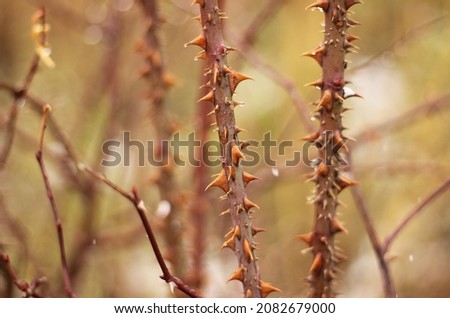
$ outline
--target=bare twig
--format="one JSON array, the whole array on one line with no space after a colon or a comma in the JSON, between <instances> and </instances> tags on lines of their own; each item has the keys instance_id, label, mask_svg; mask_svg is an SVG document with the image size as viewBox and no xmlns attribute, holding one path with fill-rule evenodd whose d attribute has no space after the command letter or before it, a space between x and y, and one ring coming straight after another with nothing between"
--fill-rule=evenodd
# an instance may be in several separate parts
<instances>
[{"instance_id":1,"label":"bare twig","mask_svg":"<svg viewBox=\"0 0 450 318\"><path fill-rule=\"evenodd\" d=\"M360 214L367 233L372 246L375 252L378 262L382 276L383 283L383 287L386 297L396 297L395 287L392 278L388 262L385 258L385 254L379 238L377 234L370 216L364 199L359 184L351 188L353 199Z\"/></svg>"},{"instance_id":2,"label":"bare twig","mask_svg":"<svg viewBox=\"0 0 450 318\"><path fill-rule=\"evenodd\" d=\"M44 107L39 141L39 148L36 154L36 158L39 164L42 175L47 193L47 196L51 205L55 224L57 230L60 253L62 268L63 279L65 291L70 298L75 297L73 290L68 268L65 248L62 222L59 213L53 192L50 183L48 175L46 170L44 161L43 156L43 149L44 137L47 124L48 116L51 109L50 105L46 104Z\"/></svg>"},{"instance_id":3,"label":"bare twig","mask_svg":"<svg viewBox=\"0 0 450 318\"><path fill-rule=\"evenodd\" d=\"M137 189L133 188L131 192L128 192L117 185L101 174L83 164L79 163L78 167L106 185L130 201L134 206L139 215L159 265L163 273L160 277L169 284L172 288L175 286L187 295L194 298L199 297L199 294L195 290L191 288L179 278L172 275L169 270L166 264L150 224L146 216L148 213L144 203L138 195Z\"/></svg>"},{"instance_id":4,"label":"bare twig","mask_svg":"<svg viewBox=\"0 0 450 318\"><path fill-rule=\"evenodd\" d=\"M401 47L406 45L423 33L429 28L438 22L444 19L447 15L446 14L437 17L418 25L411 29L396 40L383 50L357 65L348 69L349 72L354 72L362 69L368 66L388 53L393 53Z\"/></svg>"},{"instance_id":5,"label":"bare twig","mask_svg":"<svg viewBox=\"0 0 450 318\"><path fill-rule=\"evenodd\" d=\"M430 100L428 100L423 102L419 105L409 110L404 113L373 127L367 129L358 134L355 139L359 142L352 145L354 149L360 145L364 145L366 142L387 134L391 132L411 125L415 121L423 119L425 115L429 115L437 113L439 110L450 107L449 98L450 100L450 92L447 92Z\"/></svg>"},{"instance_id":6,"label":"bare twig","mask_svg":"<svg viewBox=\"0 0 450 318\"><path fill-rule=\"evenodd\" d=\"M16 273L11 265L9 257L6 253L0 253L0 266L4 267L4 270L8 276L10 280L17 288L25 293L25 297L39 298L43 297L37 290L41 285L48 280L44 277L34 279L29 283L21 279L19 279Z\"/></svg>"},{"instance_id":7,"label":"bare twig","mask_svg":"<svg viewBox=\"0 0 450 318\"><path fill-rule=\"evenodd\" d=\"M405 216L398 224L395 228L386 238L384 242L382 250L386 253L394 240L395 240L401 231L416 217L430 204L436 199L450 189L450 178L449 178L441 184L438 188L433 191L424 199L408 213Z\"/></svg>"}]
</instances>

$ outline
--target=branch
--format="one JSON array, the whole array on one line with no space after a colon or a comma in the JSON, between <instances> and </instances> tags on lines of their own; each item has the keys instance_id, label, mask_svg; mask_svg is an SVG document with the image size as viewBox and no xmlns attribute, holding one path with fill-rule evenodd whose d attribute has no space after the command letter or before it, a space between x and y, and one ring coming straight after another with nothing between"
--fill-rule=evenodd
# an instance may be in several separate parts
<instances>
[{"instance_id":1,"label":"branch","mask_svg":"<svg viewBox=\"0 0 450 318\"><path fill-rule=\"evenodd\" d=\"M51 109L50 105L46 104L43 109L43 114L41 126L39 144L39 148L36 154L36 158L39 164L40 170L41 171L47 193L47 196L51 205L52 210L55 224L57 230L60 253L62 268L64 287L67 294L71 298L75 297L73 290L68 268L65 248L62 222L59 214L57 206L52 189L50 184L49 179L45 166L43 156L43 150L44 136L47 124L48 116Z\"/></svg>"},{"instance_id":2,"label":"branch","mask_svg":"<svg viewBox=\"0 0 450 318\"><path fill-rule=\"evenodd\" d=\"M349 68L348 72L354 72L362 69L368 66L377 60L389 53L393 53L397 50L406 45L417 37L427 29L447 16L447 13L430 20L418 25L411 29L396 40L383 50L372 56L366 60L359 64L353 67Z\"/></svg>"},{"instance_id":3,"label":"branch","mask_svg":"<svg viewBox=\"0 0 450 318\"><path fill-rule=\"evenodd\" d=\"M450 187L450 177L446 181L433 191L424 199L408 213L406 215L398 224L392 232L386 238L383 245L383 250L385 254L393 242L397 237L402 230L417 216L430 204L440 196L444 194Z\"/></svg>"},{"instance_id":4,"label":"branch","mask_svg":"<svg viewBox=\"0 0 450 318\"><path fill-rule=\"evenodd\" d=\"M423 102L419 105L394 118L391 119L367 129L357 135L355 138L358 142L353 145L353 147L357 147L360 143L362 146L366 142L378 138L383 134L387 134L391 132L411 125L414 121L421 120L427 115L431 115L444 108L450 107L450 103L446 102L450 99L450 91L430 100Z\"/></svg>"},{"instance_id":5,"label":"branch","mask_svg":"<svg viewBox=\"0 0 450 318\"><path fill-rule=\"evenodd\" d=\"M200 297L196 290L191 288L182 280L172 275L169 270L166 264L150 224L146 216L148 212L143 201L140 198L135 187L131 192L128 192L108 179L103 175L90 168L83 164L79 163L78 166L80 170L84 171L111 188L131 202L134 206L140 218L159 265L163 273L160 277L170 285L171 289L175 286L187 295L194 298Z\"/></svg>"},{"instance_id":6,"label":"branch","mask_svg":"<svg viewBox=\"0 0 450 318\"><path fill-rule=\"evenodd\" d=\"M33 279L31 283L29 283L21 279L19 279L11 265L10 260L8 255L4 253L0 253L0 265L3 265L4 269L10 280L17 288L25 293L25 297L30 297L39 298L44 297L36 290L44 283L48 280L44 277L42 277L37 279Z\"/></svg>"}]
</instances>

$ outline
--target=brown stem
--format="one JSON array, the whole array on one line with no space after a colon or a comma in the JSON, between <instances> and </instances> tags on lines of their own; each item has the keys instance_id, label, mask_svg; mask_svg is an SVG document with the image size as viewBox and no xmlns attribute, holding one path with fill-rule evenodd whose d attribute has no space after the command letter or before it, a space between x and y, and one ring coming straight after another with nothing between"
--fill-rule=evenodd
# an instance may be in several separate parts
<instances>
[{"instance_id":1,"label":"brown stem","mask_svg":"<svg viewBox=\"0 0 450 318\"><path fill-rule=\"evenodd\" d=\"M359 186L355 186L351 188L353 199L360 214L368 236L376 255L380 269L381 275L382 275L383 287L386 297L396 297L396 293L394 284L390 270L388 262L385 257L385 252L382 246L371 219L360 188Z\"/></svg>"},{"instance_id":2,"label":"brown stem","mask_svg":"<svg viewBox=\"0 0 450 318\"><path fill-rule=\"evenodd\" d=\"M51 205L52 210L55 224L57 230L61 261L63 278L64 285L65 291L70 298L75 297L73 290L68 268L65 247L64 242L64 238L62 222L59 213L55 198L52 190L47 172L45 166L43 154L43 147L45 131L47 124L48 115L51 110L49 104L45 105L43 110L44 114L43 115L39 143L39 148L36 154L36 158L39 164L40 169L44 182L47 193L47 196Z\"/></svg>"},{"instance_id":3,"label":"brown stem","mask_svg":"<svg viewBox=\"0 0 450 318\"><path fill-rule=\"evenodd\" d=\"M46 282L46 278L42 277L37 279L33 279L31 283L29 283L19 278L11 265L9 256L4 253L0 253L0 265L6 273L9 279L17 288L25 293L25 297L39 298L44 297L36 289Z\"/></svg>"},{"instance_id":4,"label":"brown stem","mask_svg":"<svg viewBox=\"0 0 450 318\"><path fill-rule=\"evenodd\" d=\"M444 194L450 187L450 178L449 178L441 184L438 188L433 191L424 199L408 213L406 215L398 224L395 228L386 238L383 245L383 250L385 254L393 242L399 234L411 221L413 219L421 213L424 209L427 206L440 196Z\"/></svg>"},{"instance_id":5,"label":"brown stem","mask_svg":"<svg viewBox=\"0 0 450 318\"><path fill-rule=\"evenodd\" d=\"M159 265L163 274L161 278L171 286L175 286L187 295L194 298L199 297L199 295L195 290L191 288L182 280L172 275L166 264L150 224L146 216L148 212L143 201L138 197L137 189L133 188L132 193L128 192L108 179L103 175L80 163L78 165L80 169L86 172L101 182L105 184L130 201L134 206L140 218Z\"/></svg>"}]
</instances>

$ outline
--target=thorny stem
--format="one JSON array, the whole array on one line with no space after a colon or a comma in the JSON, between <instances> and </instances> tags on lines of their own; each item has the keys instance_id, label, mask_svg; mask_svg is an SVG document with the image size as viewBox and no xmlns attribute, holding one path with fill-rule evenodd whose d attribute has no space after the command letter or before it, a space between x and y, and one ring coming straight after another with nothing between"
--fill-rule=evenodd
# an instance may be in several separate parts
<instances>
[{"instance_id":1,"label":"thorny stem","mask_svg":"<svg viewBox=\"0 0 450 318\"><path fill-rule=\"evenodd\" d=\"M65 248L62 222L59 213L55 198L52 190L47 172L45 166L43 154L43 147L45 130L47 125L48 114L52 110L48 104L44 106L43 113L42 123L41 127L39 143L39 148L36 154L36 158L39 164L40 170L41 171L47 193L47 196L50 202L57 231L60 253L62 268L63 279L65 290L68 296L72 298L75 297L73 290L68 268Z\"/></svg>"},{"instance_id":2,"label":"thorny stem","mask_svg":"<svg viewBox=\"0 0 450 318\"><path fill-rule=\"evenodd\" d=\"M309 283L309 289L308 296L313 297L335 297L333 289L337 264L345 258L335 245L334 240L335 233L346 231L337 219L338 195L343 189L356 183L344 177L341 170L340 149L348 150L345 144L345 138L342 134L343 129L342 120L345 81L344 74L346 66L345 55L352 46L347 33L347 28L352 24L347 14L348 9L359 1L337 0L320 0L311 5L310 8L318 8L325 16L324 42L316 49L305 54L317 61L322 68L322 78L312 85L321 89L321 98L317 105L316 114L320 126L318 131L305 137L304 140L311 142L317 146L319 155L318 162L310 179L316 184L314 193L311 201L314 205L314 224L312 232L298 237L310 246L313 254L313 261L307 279Z\"/></svg>"},{"instance_id":3,"label":"thorny stem","mask_svg":"<svg viewBox=\"0 0 450 318\"><path fill-rule=\"evenodd\" d=\"M257 206L249 200L246 194L245 185L256 178L244 172L241 160L245 160L242 150L243 145L238 138L239 129L236 125L234 109L237 103L233 101L232 97L237 86L242 80L248 79L248 77L233 70L228 66L227 55L231 49L224 44L221 19L225 16L218 6L218 0L198 0L194 2L200 6L200 14L199 19L202 26L202 33L195 39L188 43L188 45L196 45L204 49L196 58L206 60L206 72L208 92L200 101L209 101L214 107L214 111L222 154L222 170L215 179L208 187L217 186L226 193L223 197L228 200L228 209L225 214L230 214L232 222L232 227L226 236L223 246L233 250L238 260L238 268L229 279L242 281L245 297L264 297L277 289L270 285L261 281L254 251L255 247L254 236L257 233L252 225L250 215Z\"/></svg>"},{"instance_id":4,"label":"thorny stem","mask_svg":"<svg viewBox=\"0 0 450 318\"><path fill-rule=\"evenodd\" d=\"M148 212L143 201L140 198L138 194L137 189L133 188L131 193L123 189L111 181L103 175L83 164L79 163L78 167L98 180L108 186L131 202L134 206L140 218L159 265L163 274L161 278L169 284L172 288L174 284L176 287L187 295L194 298L200 297L198 293L187 285L184 281L172 275L166 264L150 224L147 217Z\"/></svg>"},{"instance_id":5,"label":"thorny stem","mask_svg":"<svg viewBox=\"0 0 450 318\"><path fill-rule=\"evenodd\" d=\"M11 265L9 256L5 253L0 253L0 267L1 265L8 276L10 281L20 290L25 293L25 297L30 297L39 298L44 297L36 289L48 280L44 277L38 278L39 279L34 279L29 283L21 279L19 279L16 273Z\"/></svg>"}]
</instances>

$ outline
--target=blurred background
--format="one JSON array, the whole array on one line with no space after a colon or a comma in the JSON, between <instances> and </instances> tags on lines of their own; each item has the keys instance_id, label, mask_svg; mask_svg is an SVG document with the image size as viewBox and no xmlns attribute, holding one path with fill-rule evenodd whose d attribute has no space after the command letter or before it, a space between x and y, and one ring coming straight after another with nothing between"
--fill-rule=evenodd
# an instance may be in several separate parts
<instances>
[{"instance_id":1,"label":"blurred background","mask_svg":"<svg viewBox=\"0 0 450 318\"><path fill-rule=\"evenodd\" d=\"M125 189L137 187L149 210L149 218L167 259L179 259L173 275L185 278L209 297L242 297L241 283L226 281L236 267L235 255L228 250L220 251L224 235L230 226L228 216L218 216L225 206L217 198L221 193L216 188L200 194L197 184L209 183L211 174L219 173L219 167L200 169L190 166L170 168L171 185L164 187L165 170L148 164L141 168L134 148L129 166L102 167L102 144L109 139L122 140L124 131L129 131L133 140L157 140L161 117L186 141L189 133L202 131L203 111L197 103L202 77L202 62L193 60L199 48L183 46L200 33L200 25L191 19L198 14L198 6L191 6L191 1L173 0L157 1L164 21L157 32L161 40L162 59L174 85L165 95L163 115L154 111L149 100L152 90L145 76L146 61L138 48L151 21L145 17L140 1L126 0L64 1L0 0L0 137L2 141L13 98L7 84L22 86L34 53L31 17L42 4L48 9L47 21L51 26L48 38L56 68L51 69L41 64L29 90L30 95L52 105L51 119L58 123L80 160ZM345 113L346 136L355 138L357 143L351 143L353 168L378 235L383 240L405 215L450 176L450 90L447 82L450 65L450 2L445 0L373 1L352 7L354 18L363 24L349 31L362 39L354 43L361 48L357 54L350 54L346 77L350 88L365 98L346 101L351 110ZM302 297L307 293L305 279L311 262L311 255L301 253L306 246L295 238L299 234L309 232L313 222L313 207L306 202L314 187L303 176L312 170L304 165L285 167L286 157L301 149L307 130L284 82L268 71L269 67L285 80L312 112L320 92L304 85L319 78L322 71L315 62L301 54L318 46L322 40L322 14L305 10L310 1L221 1L228 18L224 24L227 44L242 49L229 55L229 65L255 79L240 84L235 99L246 104L236 109L237 124L246 130L240 138L260 141L268 131L276 142L291 140L294 146L287 155L271 154L277 165L273 168L261 162L249 168L251 173L264 179L248 186L249 197L261 207L254 219L255 224L268 230L257 236L259 264L262 278L283 290L271 297ZM77 297L171 297L170 288L158 277L161 273L133 206L122 197L90 177L77 171L55 131L51 127L47 133L44 148L48 173L62 218L69 269ZM26 281L45 276L48 282L40 289L45 296L64 297L59 251L55 227L44 185L34 154L38 147L41 114L27 102L19 111L11 153L0 174L0 252L7 253L18 276ZM398 297L450 297L450 194L444 194L431 204L402 231L389 250L390 265ZM341 219L350 233L337 235L337 243L348 257L336 282L340 297L383 297L382 281L376 258L349 189L339 196L346 206L339 209ZM22 293L11 286L3 269L0 273L0 297L17 297ZM179 233L175 249L169 238L171 229ZM176 207L177 215L169 227L165 223ZM216 134L211 127L207 132L207 139L216 140ZM202 217L203 227L199 229L193 220ZM181 149L180 158L188 158L187 149ZM200 230L202 236L201 245L194 239ZM193 258L204 262L200 268ZM263 154L261 146L253 151Z\"/></svg>"}]
</instances>

